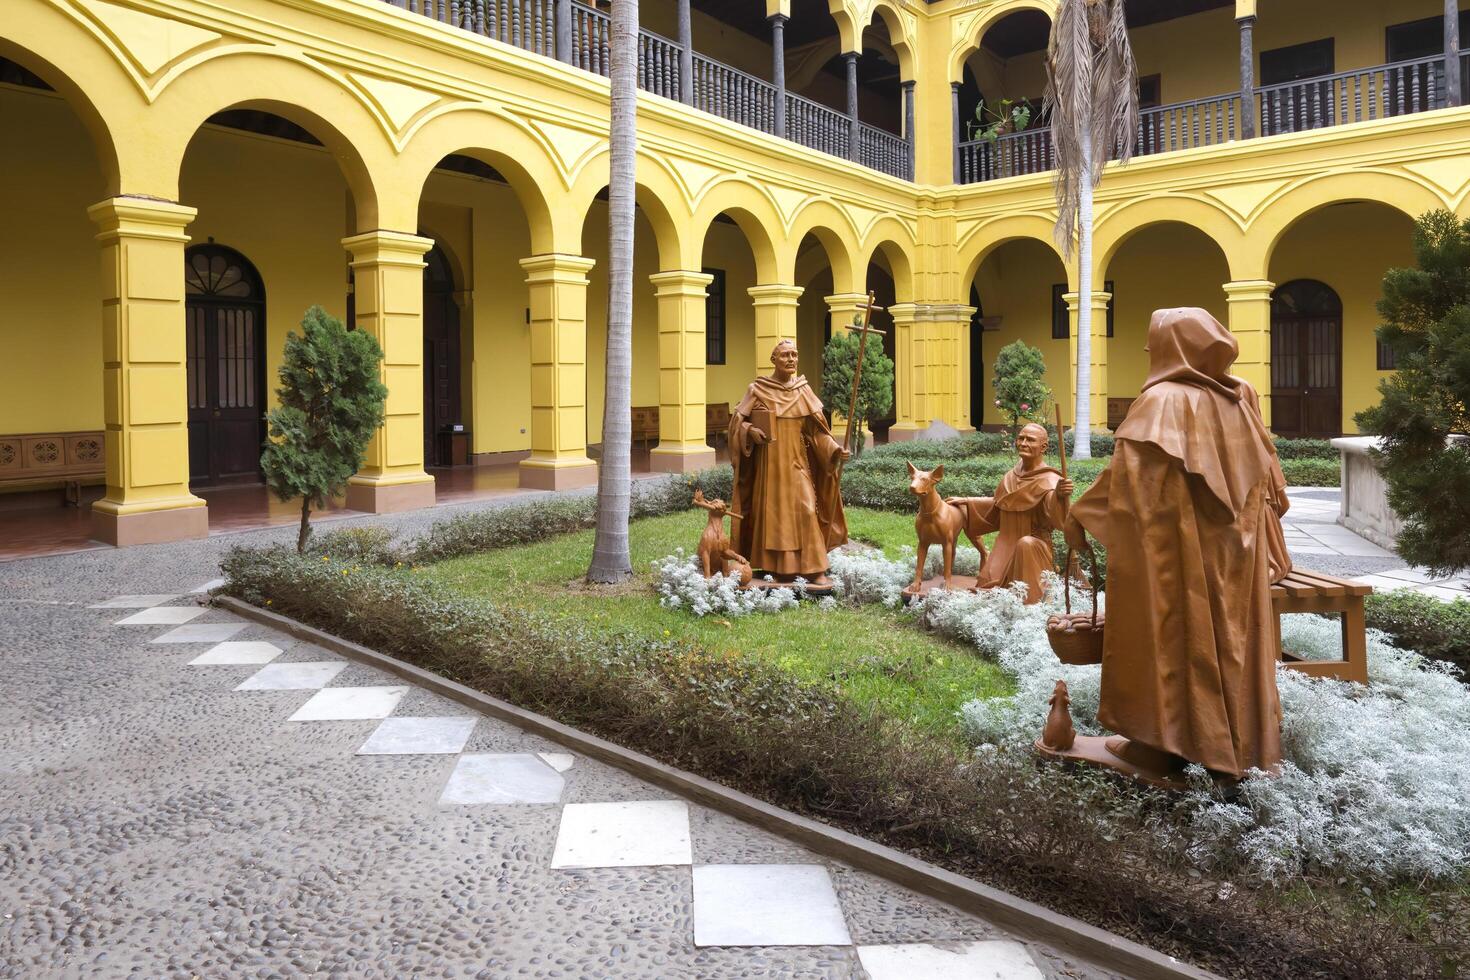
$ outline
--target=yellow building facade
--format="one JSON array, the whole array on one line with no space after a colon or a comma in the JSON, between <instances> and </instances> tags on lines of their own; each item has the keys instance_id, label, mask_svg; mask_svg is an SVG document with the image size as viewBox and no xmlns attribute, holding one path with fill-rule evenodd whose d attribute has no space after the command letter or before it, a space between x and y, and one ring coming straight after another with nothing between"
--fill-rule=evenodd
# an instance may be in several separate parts
<instances>
[{"instance_id":1,"label":"yellow building facade","mask_svg":"<svg viewBox=\"0 0 1470 980\"><path fill-rule=\"evenodd\" d=\"M0 492L34 492L77 474L100 474L106 493L91 507L97 536L116 545L200 536L210 527L200 488L251 480L284 338L313 303L373 334L383 346L388 415L348 493L348 505L377 513L432 504L438 465L515 462L523 486L557 488L594 483L602 419L607 286L605 13L560 0L240 0L226 9L194 0L12 0L0 29L0 115L9 138L0 165ZM806 375L819 377L822 343L874 288L897 369L894 416L874 428L901 440L940 420L962 431L1003 421L985 410L995 352L1017 338L1041 348L1062 410L1073 410L1077 270L1060 258L1043 129L968 140L974 102L1039 97L1050 0L754 0L737 4L644 0L633 343L635 427L648 424L653 469L685 472L715 461L713 430L782 336L798 340ZM1151 98L1134 161L1109 168L1099 189L1094 260L1093 418L1100 424L1142 385L1148 313L1166 305L1208 307L1241 338L1240 371L1256 384L1282 435L1348 432L1388 367L1376 347L1374 303L1384 269L1410 262L1411 218L1438 206L1470 214L1470 110L1457 106L1443 59L1420 53L1444 5L1428 0L1400 4L1202 0L1177 17L1142 2L1133 42ZM1244 80L1242 61L1270 82Z\"/></svg>"}]
</instances>

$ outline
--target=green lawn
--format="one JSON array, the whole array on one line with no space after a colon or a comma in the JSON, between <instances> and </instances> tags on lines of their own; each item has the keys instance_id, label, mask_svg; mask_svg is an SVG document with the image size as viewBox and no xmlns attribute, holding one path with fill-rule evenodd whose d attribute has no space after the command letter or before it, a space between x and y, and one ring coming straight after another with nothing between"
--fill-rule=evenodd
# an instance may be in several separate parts
<instances>
[{"instance_id":1,"label":"green lawn","mask_svg":"<svg viewBox=\"0 0 1470 980\"><path fill-rule=\"evenodd\" d=\"M460 591L493 595L498 601L535 608L545 614L694 642L712 650L768 659L806 680L836 683L846 694L884 713L941 734L953 734L957 708L971 698L1011 693L1010 681L996 665L978 658L960 646L922 632L900 613L872 606L821 612L812 603L775 615L757 614L731 619L712 616L699 619L684 611L664 610L658 603L650 563L682 547L692 554L707 519L700 510L634 522L629 542L637 581L611 594L589 590L581 582L590 558L594 532L579 532L531 545L488 552L424 567L418 574ZM851 538L881 547L892 556L914 541L913 516L852 508L847 511Z\"/></svg>"}]
</instances>

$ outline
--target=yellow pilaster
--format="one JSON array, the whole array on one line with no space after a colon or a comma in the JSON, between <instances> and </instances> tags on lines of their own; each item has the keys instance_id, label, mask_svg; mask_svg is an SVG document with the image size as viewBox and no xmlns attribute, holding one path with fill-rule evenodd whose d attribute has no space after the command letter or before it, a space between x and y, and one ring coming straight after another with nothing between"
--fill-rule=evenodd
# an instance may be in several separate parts
<instances>
[{"instance_id":1,"label":"yellow pilaster","mask_svg":"<svg viewBox=\"0 0 1470 980\"><path fill-rule=\"evenodd\" d=\"M532 437L532 455L520 463L520 483L524 488L557 489L596 484L598 468L586 453L586 330L586 296L591 259L569 254L546 254L523 259L520 264L526 272L530 296Z\"/></svg>"},{"instance_id":2,"label":"yellow pilaster","mask_svg":"<svg viewBox=\"0 0 1470 980\"><path fill-rule=\"evenodd\" d=\"M755 318L755 365L758 373L763 373L770 365L770 354L777 343L784 339L795 341L797 337L797 313L799 300L804 290L800 287L780 284L751 286L747 291L753 301Z\"/></svg>"},{"instance_id":3,"label":"yellow pilaster","mask_svg":"<svg viewBox=\"0 0 1470 980\"><path fill-rule=\"evenodd\" d=\"M867 294L855 293L842 293L823 297L829 309L829 322L833 335L839 330L855 331L854 320L860 325L868 299ZM832 414L832 429L834 437L846 446L848 437L848 422L845 415L846 405L826 406ZM871 430L865 427L861 435L865 446L874 442ZM870 335L869 344L881 345L881 337Z\"/></svg>"},{"instance_id":4,"label":"yellow pilaster","mask_svg":"<svg viewBox=\"0 0 1470 980\"><path fill-rule=\"evenodd\" d=\"M1271 423L1271 374L1270 353L1271 298L1276 284L1265 280L1243 280L1224 284L1229 310L1229 328L1240 346L1240 355L1232 371L1249 382L1258 392L1264 423L1269 427Z\"/></svg>"},{"instance_id":5,"label":"yellow pilaster","mask_svg":"<svg viewBox=\"0 0 1470 980\"><path fill-rule=\"evenodd\" d=\"M361 469L348 481L347 507L374 513L396 512L435 504L434 479L424 471L423 366L423 334L422 311L424 255L434 244L432 239L377 229L341 240L350 255L354 286L355 328L375 337L384 353L380 377L388 389L384 424L370 442Z\"/></svg>"},{"instance_id":6,"label":"yellow pilaster","mask_svg":"<svg viewBox=\"0 0 1470 980\"><path fill-rule=\"evenodd\" d=\"M688 472L712 466L717 454L706 442L706 296L714 276L698 271L679 270L657 273L649 277L655 288L658 306L660 401L659 416L659 444L650 452L651 469L663 472Z\"/></svg>"},{"instance_id":7,"label":"yellow pilaster","mask_svg":"<svg viewBox=\"0 0 1470 980\"><path fill-rule=\"evenodd\" d=\"M101 247L106 495L92 507L94 536L117 546L206 537L209 523L205 502L189 492L184 289L184 249L189 239L183 230L198 213L193 208L149 199L117 197L93 205L87 212L101 230L96 238Z\"/></svg>"},{"instance_id":8,"label":"yellow pilaster","mask_svg":"<svg viewBox=\"0 0 1470 980\"><path fill-rule=\"evenodd\" d=\"M915 434L927 428L932 420L929 371L929 308L920 304L906 303L893 305L889 310L893 321L895 334L895 422L889 431L889 441L901 441L914 438Z\"/></svg>"},{"instance_id":9,"label":"yellow pilaster","mask_svg":"<svg viewBox=\"0 0 1470 980\"><path fill-rule=\"evenodd\" d=\"M1091 295L1092 316L1091 341L1091 427L1094 432L1106 431L1108 390L1107 367L1108 358L1107 315L1113 294L1094 290ZM1075 416L1075 406L1077 402L1077 382L1079 315L1080 309L1079 294L1070 292L1063 295L1069 311L1069 375L1068 390L1070 398L1064 409L1064 424L1070 425Z\"/></svg>"},{"instance_id":10,"label":"yellow pilaster","mask_svg":"<svg viewBox=\"0 0 1470 980\"><path fill-rule=\"evenodd\" d=\"M976 308L957 304L936 304L930 307L931 331L929 366L931 401L934 417L942 420L960 432L974 431L970 421L970 324Z\"/></svg>"}]
</instances>

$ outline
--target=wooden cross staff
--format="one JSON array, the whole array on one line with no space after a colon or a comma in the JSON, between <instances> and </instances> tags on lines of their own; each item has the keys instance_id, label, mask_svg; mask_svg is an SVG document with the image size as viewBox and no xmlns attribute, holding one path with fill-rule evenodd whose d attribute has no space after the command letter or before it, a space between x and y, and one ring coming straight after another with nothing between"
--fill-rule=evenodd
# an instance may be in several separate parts
<instances>
[{"instance_id":1,"label":"wooden cross staff","mask_svg":"<svg viewBox=\"0 0 1470 980\"><path fill-rule=\"evenodd\" d=\"M857 331L860 337L858 355L856 361L849 408L847 419L848 426L845 434L843 448L849 451L849 443L859 426L854 422L866 345L869 334L875 333L882 336L885 332L871 327L871 315L875 310L880 311L885 309L876 305L874 293L870 290L867 297L867 301L862 307L864 313L861 329ZM839 462L839 479L842 466ZM857 438L862 438L859 431Z\"/></svg>"}]
</instances>

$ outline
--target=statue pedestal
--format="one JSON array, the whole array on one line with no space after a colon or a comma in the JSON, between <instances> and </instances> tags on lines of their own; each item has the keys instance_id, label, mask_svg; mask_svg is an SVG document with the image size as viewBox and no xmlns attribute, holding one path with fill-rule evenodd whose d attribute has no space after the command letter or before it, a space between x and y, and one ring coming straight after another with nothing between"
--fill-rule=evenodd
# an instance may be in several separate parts
<instances>
[{"instance_id":1,"label":"statue pedestal","mask_svg":"<svg viewBox=\"0 0 1470 980\"><path fill-rule=\"evenodd\" d=\"M790 588L795 589L795 584L791 582L767 581L758 574L745 588L770 590L782 588ZM802 593L798 597L803 596L817 598L821 598L833 595L834 587L830 584L823 586L818 586L808 583Z\"/></svg>"},{"instance_id":2,"label":"statue pedestal","mask_svg":"<svg viewBox=\"0 0 1470 980\"><path fill-rule=\"evenodd\" d=\"M1064 750L1048 746L1039 738L1034 744L1036 751L1044 758L1067 763L1079 763L1108 769L1148 785L1167 790L1185 790L1188 784L1184 777L1182 759L1131 742L1122 736L1091 736L1077 735L1071 747Z\"/></svg>"},{"instance_id":3,"label":"statue pedestal","mask_svg":"<svg viewBox=\"0 0 1470 980\"><path fill-rule=\"evenodd\" d=\"M911 602L927 597L931 592L945 589L943 575L928 578L916 589L911 584L902 591L905 602ZM947 591L960 592L977 592L977 580L975 576L968 576L956 574L951 576L951 583Z\"/></svg>"}]
</instances>

